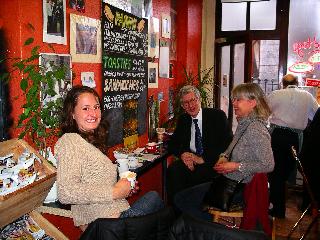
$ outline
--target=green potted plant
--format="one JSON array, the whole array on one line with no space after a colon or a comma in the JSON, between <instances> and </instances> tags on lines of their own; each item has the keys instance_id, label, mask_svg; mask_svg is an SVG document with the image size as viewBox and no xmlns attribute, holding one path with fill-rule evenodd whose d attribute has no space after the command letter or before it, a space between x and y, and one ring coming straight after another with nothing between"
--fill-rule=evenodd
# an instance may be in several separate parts
<instances>
[{"instance_id":1,"label":"green potted plant","mask_svg":"<svg viewBox=\"0 0 320 240\"><path fill-rule=\"evenodd\" d=\"M59 125L59 112L62 108L62 101L61 97L55 99L45 104L41 103L40 96L43 94L47 96L53 97L58 94L55 90L55 85L60 81L64 81L66 74L67 67L63 65L61 66L56 66L51 63L50 66L43 66L39 64L40 51L40 46L32 46L34 42L34 38L30 37L24 43L24 47L28 46L32 47L29 56L22 58L3 58L0 61L6 61L7 66L9 66L10 72L5 72L0 75L0 80L9 81L15 71L21 76L20 83L20 87L23 93L23 97L25 98L25 103L22 105L23 111L20 115L16 127L22 129L19 138L29 138L37 147L40 152L45 153L45 157L47 158L47 144L51 137L57 136L60 134ZM29 23L29 28L33 29L32 25ZM50 48L54 51L51 45L49 45Z\"/></svg>"}]
</instances>

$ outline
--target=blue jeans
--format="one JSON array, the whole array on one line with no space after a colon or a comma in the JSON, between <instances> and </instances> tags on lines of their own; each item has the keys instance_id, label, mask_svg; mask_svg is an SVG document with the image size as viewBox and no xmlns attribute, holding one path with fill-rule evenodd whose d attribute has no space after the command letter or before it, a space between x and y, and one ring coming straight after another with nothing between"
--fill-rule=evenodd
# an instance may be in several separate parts
<instances>
[{"instance_id":1,"label":"blue jeans","mask_svg":"<svg viewBox=\"0 0 320 240\"><path fill-rule=\"evenodd\" d=\"M164 204L158 193L155 191L150 191L134 202L130 208L124 211L120 214L120 218L133 217L146 215L160 210L164 208Z\"/></svg>"},{"instance_id":2,"label":"blue jeans","mask_svg":"<svg viewBox=\"0 0 320 240\"><path fill-rule=\"evenodd\" d=\"M194 217L202 219L208 221L212 221L212 216L206 211L208 210L203 210L203 200L205 195L208 191L212 183L213 182L205 182L207 183L200 184L177 193L174 198L174 203L176 208L177 207L181 212L186 213Z\"/></svg>"}]
</instances>

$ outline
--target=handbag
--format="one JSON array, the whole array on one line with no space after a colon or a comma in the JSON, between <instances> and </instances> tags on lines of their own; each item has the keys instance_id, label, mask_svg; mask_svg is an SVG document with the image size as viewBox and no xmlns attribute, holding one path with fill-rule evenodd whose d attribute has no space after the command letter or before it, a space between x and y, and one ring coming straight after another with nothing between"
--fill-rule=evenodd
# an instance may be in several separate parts
<instances>
[{"instance_id":1,"label":"handbag","mask_svg":"<svg viewBox=\"0 0 320 240\"><path fill-rule=\"evenodd\" d=\"M211 185L209 190L206 194L204 198L204 204L222 211L228 212L234 210L243 208L243 200L242 193L243 195L244 184L240 181L233 180L224 176L225 175L220 175L214 179Z\"/></svg>"},{"instance_id":2,"label":"handbag","mask_svg":"<svg viewBox=\"0 0 320 240\"><path fill-rule=\"evenodd\" d=\"M207 193L206 193L203 201L205 206L209 206L227 212L238 209L243 207L243 196L244 184L242 183L243 179L239 181L234 180L227 177L221 174L217 178L213 179L213 182L210 187ZM236 139L231 143L226 152L229 152L229 154L224 154L224 158L228 161L235 146L238 142L250 124L250 122L244 129L237 139Z\"/></svg>"}]
</instances>

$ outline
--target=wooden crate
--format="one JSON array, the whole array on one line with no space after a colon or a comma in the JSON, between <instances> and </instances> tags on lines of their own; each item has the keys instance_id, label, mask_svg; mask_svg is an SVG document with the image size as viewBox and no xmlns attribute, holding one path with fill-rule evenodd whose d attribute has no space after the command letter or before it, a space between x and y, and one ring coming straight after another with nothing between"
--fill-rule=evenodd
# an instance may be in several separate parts
<instances>
[{"instance_id":1,"label":"wooden crate","mask_svg":"<svg viewBox=\"0 0 320 240\"><path fill-rule=\"evenodd\" d=\"M43 202L54 183L56 179L56 169L45 160L40 154L24 141L20 139L12 139L4 142L0 142L0 156L4 156L10 153L14 153L14 158L16 158L26 149L27 149L41 159L42 163L40 165L38 161L35 161L35 167L42 177L42 178L38 180L13 192L0 197L0 228L10 223L25 214L30 212L39 206L41 206Z\"/></svg>"},{"instance_id":2,"label":"wooden crate","mask_svg":"<svg viewBox=\"0 0 320 240\"><path fill-rule=\"evenodd\" d=\"M34 210L35 211L30 212L29 214L32 218L39 226L41 228L46 232L46 234L55 239L60 240L67 240L69 239L52 224L38 212Z\"/></svg>"}]
</instances>

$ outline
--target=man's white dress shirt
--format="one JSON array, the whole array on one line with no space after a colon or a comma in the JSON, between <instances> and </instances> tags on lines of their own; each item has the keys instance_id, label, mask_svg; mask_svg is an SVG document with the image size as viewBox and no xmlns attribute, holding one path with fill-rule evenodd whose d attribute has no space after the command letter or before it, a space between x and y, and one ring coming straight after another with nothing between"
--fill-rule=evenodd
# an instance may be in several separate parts
<instances>
[{"instance_id":1,"label":"man's white dress shirt","mask_svg":"<svg viewBox=\"0 0 320 240\"><path fill-rule=\"evenodd\" d=\"M286 89L276 90L269 94L269 96L267 97L269 105L271 109L272 113L269 119L270 123L280 126L303 130L305 129L308 123L308 119L312 120L319 106L315 98L308 92L297 87L293 85L289 85Z\"/></svg>"},{"instance_id":2,"label":"man's white dress shirt","mask_svg":"<svg viewBox=\"0 0 320 240\"><path fill-rule=\"evenodd\" d=\"M191 131L190 148L192 152L196 153L195 140L195 125L193 121L193 119L198 119L198 125L200 129L201 135L202 136L203 136L202 131L202 108L200 108L200 110L198 114L195 118L192 118Z\"/></svg>"}]
</instances>

